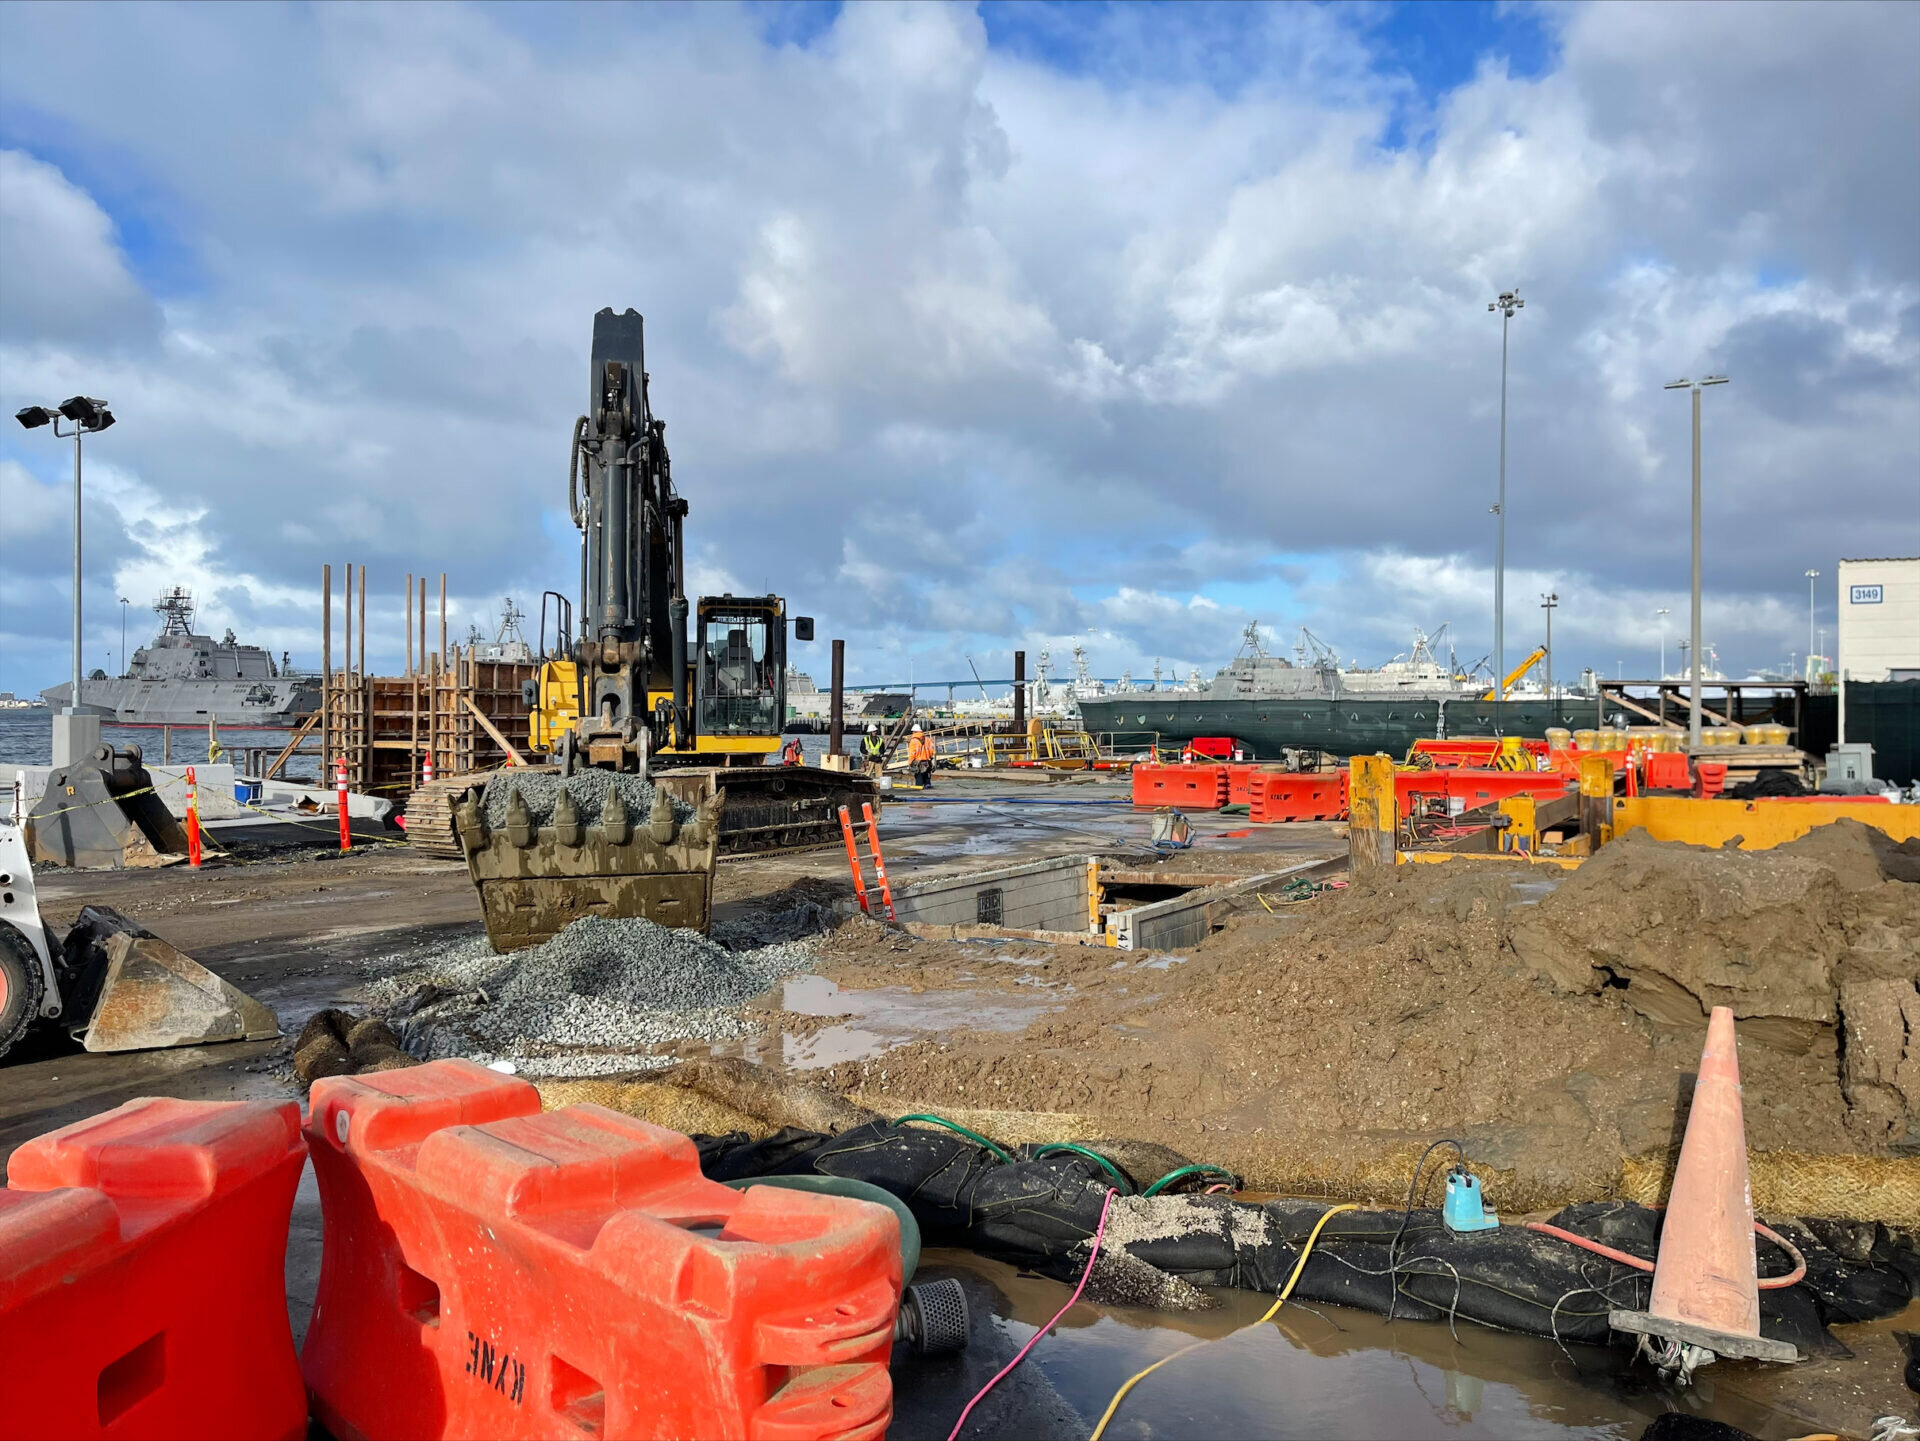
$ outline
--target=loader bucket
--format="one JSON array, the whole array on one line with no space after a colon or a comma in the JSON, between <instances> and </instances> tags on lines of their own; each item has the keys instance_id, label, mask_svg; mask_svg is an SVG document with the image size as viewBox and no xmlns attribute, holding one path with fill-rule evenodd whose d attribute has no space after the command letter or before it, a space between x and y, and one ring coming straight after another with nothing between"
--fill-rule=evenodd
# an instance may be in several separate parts
<instances>
[{"instance_id":1,"label":"loader bucket","mask_svg":"<svg viewBox=\"0 0 1920 1441\"><path fill-rule=\"evenodd\" d=\"M86 869L117 869L170 864L186 855L187 843L184 831L155 792L152 777L142 766L138 747L119 749L101 746L91 759L53 771L41 798L28 817L29 844L33 861Z\"/></svg>"},{"instance_id":2,"label":"loader bucket","mask_svg":"<svg viewBox=\"0 0 1920 1441\"><path fill-rule=\"evenodd\" d=\"M722 804L709 783L696 804L633 778L589 769L569 778L512 768L467 792L454 806L455 826L480 900L489 942L502 954L544 942L583 916L644 917L665 927L708 928Z\"/></svg>"},{"instance_id":3,"label":"loader bucket","mask_svg":"<svg viewBox=\"0 0 1920 1441\"><path fill-rule=\"evenodd\" d=\"M110 1052L272 1038L280 1034L275 1012L110 907L85 907L65 942L65 960L74 994L65 1018L70 1032L89 1052Z\"/></svg>"}]
</instances>

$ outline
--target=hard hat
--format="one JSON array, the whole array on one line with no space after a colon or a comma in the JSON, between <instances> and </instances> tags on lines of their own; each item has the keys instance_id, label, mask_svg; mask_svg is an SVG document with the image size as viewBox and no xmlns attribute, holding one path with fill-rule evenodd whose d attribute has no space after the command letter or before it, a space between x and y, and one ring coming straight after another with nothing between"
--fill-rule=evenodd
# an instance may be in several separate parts
<instances>
[{"instance_id":1,"label":"hard hat","mask_svg":"<svg viewBox=\"0 0 1920 1441\"><path fill-rule=\"evenodd\" d=\"M921 725L915 724L912 728L913 733L918 734L922 732Z\"/></svg>"}]
</instances>

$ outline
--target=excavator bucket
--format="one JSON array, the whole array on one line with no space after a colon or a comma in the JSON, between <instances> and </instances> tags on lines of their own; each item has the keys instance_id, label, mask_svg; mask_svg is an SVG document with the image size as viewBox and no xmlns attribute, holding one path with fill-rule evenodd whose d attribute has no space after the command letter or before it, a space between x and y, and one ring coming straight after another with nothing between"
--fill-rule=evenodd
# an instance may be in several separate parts
<instances>
[{"instance_id":1,"label":"excavator bucket","mask_svg":"<svg viewBox=\"0 0 1920 1441\"><path fill-rule=\"evenodd\" d=\"M644 917L664 926L705 930L709 924L722 802L709 781L693 802L632 775L589 769L567 778L513 767L468 790L454 806L455 827L480 899L489 941L497 953L518 950L552 938L581 916Z\"/></svg>"},{"instance_id":2,"label":"excavator bucket","mask_svg":"<svg viewBox=\"0 0 1920 1441\"><path fill-rule=\"evenodd\" d=\"M30 848L33 861L87 869L118 869L169 864L187 855L186 834L155 791L153 777L142 767L139 747L119 749L100 746L91 759L53 771L44 793L27 818Z\"/></svg>"},{"instance_id":3,"label":"excavator bucket","mask_svg":"<svg viewBox=\"0 0 1920 1441\"><path fill-rule=\"evenodd\" d=\"M66 971L73 989L65 1014L69 1031L89 1052L110 1052L272 1038L280 1034L275 1012L110 907L85 907L65 942Z\"/></svg>"}]
</instances>

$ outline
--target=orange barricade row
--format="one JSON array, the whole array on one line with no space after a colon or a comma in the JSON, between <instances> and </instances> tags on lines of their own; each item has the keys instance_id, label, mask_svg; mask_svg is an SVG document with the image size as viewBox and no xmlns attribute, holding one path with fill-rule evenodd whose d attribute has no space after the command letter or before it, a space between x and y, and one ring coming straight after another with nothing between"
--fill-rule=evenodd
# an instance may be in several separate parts
<instances>
[{"instance_id":1,"label":"orange barricade row","mask_svg":"<svg viewBox=\"0 0 1920 1441\"><path fill-rule=\"evenodd\" d=\"M1311 773L1264 772L1253 777L1250 784L1250 817L1256 824L1306 820L1336 820L1345 818L1347 811L1347 772Z\"/></svg>"},{"instance_id":2,"label":"orange barricade row","mask_svg":"<svg viewBox=\"0 0 1920 1441\"><path fill-rule=\"evenodd\" d=\"M316 1081L307 1126L321 1192L326 1236L317 1304L302 1360L316 1417L338 1438L733 1436L774 1440L881 1438L893 1414L888 1362L902 1282L898 1222L889 1210L859 1201L763 1186L739 1192L704 1179L687 1137L589 1104L544 1113L531 1084L451 1059L405 1070Z\"/></svg>"},{"instance_id":3,"label":"orange barricade row","mask_svg":"<svg viewBox=\"0 0 1920 1441\"><path fill-rule=\"evenodd\" d=\"M1185 809L1217 810L1228 804L1229 782L1227 766L1214 764L1136 765L1131 772L1132 802L1135 807L1173 806Z\"/></svg>"},{"instance_id":4,"label":"orange barricade row","mask_svg":"<svg viewBox=\"0 0 1920 1441\"><path fill-rule=\"evenodd\" d=\"M0 1352L9 1381L0 1408L0 1437L305 1437L307 1410L287 1313L284 1274L289 1218L306 1151L294 1102L212 1103L143 1098L25 1143L10 1158L7 1189L0 1190Z\"/></svg>"}]
</instances>

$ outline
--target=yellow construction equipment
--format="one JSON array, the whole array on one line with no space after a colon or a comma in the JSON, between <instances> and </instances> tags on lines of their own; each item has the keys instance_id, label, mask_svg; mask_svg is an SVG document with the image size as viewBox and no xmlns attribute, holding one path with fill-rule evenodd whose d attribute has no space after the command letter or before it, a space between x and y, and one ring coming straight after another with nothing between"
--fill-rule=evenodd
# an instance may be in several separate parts
<instances>
[{"instance_id":1,"label":"yellow construction equipment","mask_svg":"<svg viewBox=\"0 0 1920 1441\"><path fill-rule=\"evenodd\" d=\"M575 421L569 456L568 508L581 534L579 630L561 634L529 686L529 744L563 780L590 769L633 776L658 786L643 815L615 805L594 821L544 790L532 802L485 801L491 789L516 790L530 770L510 766L454 802L453 820L497 948L529 944L583 914L648 915L675 925L707 925L714 851L725 852L786 849L838 843L838 808L877 800L871 779L815 767L766 765L782 743L789 624L797 640L813 639L811 617L790 618L779 595L706 597L690 607L684 589L686 500L675 489L662 421L651 410L642 316L608 308L594 316L588 412Z\"/></svg>"},{"instance_id":2,"label":"yellow construction equipment","mask_svg":"<svg viewBox=\"0 0 1920 1441\"><path fill-rule=\"evenodd\" d=\"M1490 688L1479 698L1484 703L1504 698L1521 679L1537 664L1547 656L1546 647L1538 647L1506 676L1498 688Z\"/></svg>"}]
</instances>

